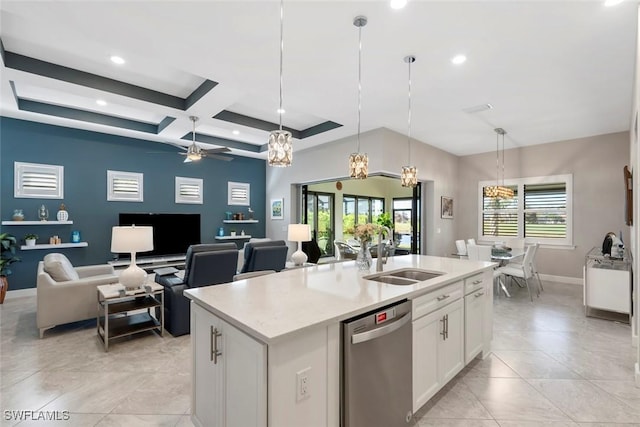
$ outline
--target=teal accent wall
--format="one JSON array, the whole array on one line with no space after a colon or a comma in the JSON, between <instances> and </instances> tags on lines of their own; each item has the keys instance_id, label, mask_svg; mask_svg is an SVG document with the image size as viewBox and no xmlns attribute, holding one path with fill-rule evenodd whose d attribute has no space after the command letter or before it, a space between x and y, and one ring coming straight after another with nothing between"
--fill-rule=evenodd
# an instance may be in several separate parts
<instances>
[{"instance_id":1,"label":"teal accent wall","mask_svg":"<svg viewBox=\"0 0 640 427\"><path fill-rule=\"evenodd\" d=\"M36 286L37 263L49 252L64 253L74 265L104 264L114 256L110 253L111 227L117 225L119 212L201 213L201 242L213 244L218 227L225 226L225 234L229 234L229 226L222 223L226 211L248 213L248 206L227 206L227 181L250 183L251 207L259 224L238 224L234 227L256 237L265 237L265 184L266 164L264 160L236 156L229 162L205 158L198 162L184 163L174 147L160 143L3 117L0 117L0 219L11 220L14 209L23 209L26 220L37 220L37 208L43 204L49 209L49 219L54 220L61 202L66 205L72 225L18 226L2 226L2 231L14 234L23 245L23 236L28 233L39 234L38 243L48 243L49 237L58 234L64 242L69 242L72 230L80 230L83 241L89 242L88 248L18 251L22 261L12 265L13 274L9 276L10 290L32 288ZM14 198L14 161L60 165L64 166L64 199L44 199ZM107 170L144 173L144 202L107 202ZM204 205L176 204L174 190L176 176L195 178L202 178L204 183ZM180 233L180 224L176 224L176 233Z\"/></svg>"}]
</instances>

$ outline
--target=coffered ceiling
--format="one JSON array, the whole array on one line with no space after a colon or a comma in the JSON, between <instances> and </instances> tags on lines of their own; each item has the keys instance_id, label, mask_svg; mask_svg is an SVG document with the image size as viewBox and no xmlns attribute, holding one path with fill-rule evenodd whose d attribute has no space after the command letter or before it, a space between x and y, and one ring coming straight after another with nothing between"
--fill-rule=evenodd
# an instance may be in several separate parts
<instances>
[{"instance_id":1,"label":"coffered ceiling","mask_svg":"<svg viewBox=\"0 0 640 427\"><path fill-rule=\"evenodd\" d=\"M362 30L362 131L385 127L404 134L408 131L408 69L403 57L411 53L418 59L412 66L412 138L460 156L495 150L495 127L507 129L506 148L629 130L637 25L637 2L628 0L614 7L605 7L602 1L410 1L404 9L392 10L388 1L284 1L283 125L294 133L294 152L353 135L357 132L358 30L352 23L354 16L365 15L369 22ZM278 127L280 2L276 1L1 1L0 6L0 38L3 45L0 112L4 116L188 146L191 137L190 115L200 116L195 137L207 148L229 146L235 154L264 158L268 132ZM465 64L455 65L449 60L459 53L467 56ZM471 113L464 110L489 103L492 109ZM109 61L114 54L126 61L120 66Z\"/></svg>"}]
</instances>

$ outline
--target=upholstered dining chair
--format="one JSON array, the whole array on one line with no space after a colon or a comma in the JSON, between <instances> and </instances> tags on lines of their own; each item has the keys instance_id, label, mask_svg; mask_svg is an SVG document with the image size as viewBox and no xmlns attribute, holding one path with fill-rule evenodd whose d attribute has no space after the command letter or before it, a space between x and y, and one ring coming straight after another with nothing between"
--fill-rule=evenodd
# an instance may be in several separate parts
<instances>
[{"instance_id":1,"label":"upholstered dining chair","mask_svg":"<svg viewBox=\"0 0 640 427\"><path fill-rule=\"evenodd\" d=\"M536 262L539 249L539 244L535 245L534 253L532 256L530 267L532 270L533 275L535 275L540 291L544 291L543 285L540 278L538 271ZM524 261L519 262L511 262L506 266L511 266L517 268L522 268L522 264ZM524 246L524 239L521 239L523 244L522 249Z\"/></svg>"},{"instance_id":2,"label":"upholstered dining chair","mask_svg":"<svg viewBox=\"0 0 640 427\"><path fill-rule=\"evenodd\" d=\"M464 240L456 240L455 242L457 255L464 256L462 255L467 255L467 248L466 244Z\"/></svg>"},{"instance_id":3,"label":"upholstered dining chair","mask_svg":"<svg viewBox=\"0 0 640 427\"><path fill-rule=\"evenodd\" d=\"M334 241L335 252L335 256L336 260L341 261L351 259L356 259L358 250L354 248L350 245L343 241Z\"/></svg>"}]
</instances>

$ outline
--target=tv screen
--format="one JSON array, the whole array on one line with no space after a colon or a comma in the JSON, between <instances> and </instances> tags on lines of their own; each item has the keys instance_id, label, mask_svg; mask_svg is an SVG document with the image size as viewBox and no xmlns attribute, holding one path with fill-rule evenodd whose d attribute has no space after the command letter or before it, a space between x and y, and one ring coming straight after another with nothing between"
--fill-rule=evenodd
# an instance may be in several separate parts
<instances>
[{"instance_id":1,"label":"tv screen","mask_svg":"<svg viewBox=\"0 0 640 427\"><path fill-rule=\"evenodd\" d=\"M138 254L137 257L161 256L174 255L184 255L191 244L200 244L200 214L160 213L119 213L119 226L131 225L148 226L153 226L153 242L154 250ZM121 254L119 258L126 257L126 254Z\"/></svg>"}]
</instances>

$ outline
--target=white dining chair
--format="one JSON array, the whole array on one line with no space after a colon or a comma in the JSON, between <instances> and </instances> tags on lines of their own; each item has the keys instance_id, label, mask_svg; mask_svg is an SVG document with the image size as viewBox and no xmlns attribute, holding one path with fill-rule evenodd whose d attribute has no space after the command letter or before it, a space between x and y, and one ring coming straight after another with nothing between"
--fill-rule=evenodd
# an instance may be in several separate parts
<instances>
[{"instance_id":1,"label":"white dining chair","mask_svg":"<svg viewBox=\"0 0 640 427\"><path fill-rule=\"evenodd\" d=\"M544 291L543 285L540 278L537 268L537 264L536 261L539 248L539 244L535 244L534 252L531 261L530 266L533 275L535 275L540 291ZM524 263L524 259L520 262L510 262L507 266L518 268L522 268L522 264ZM524 244L524 239L522 239L522 240Z\"/></svg>"},{"instance_id":2,"label":"white dining chair","mask_svg":"<svg viewBox=\"0 0 640 427\"><path fill-rule=\"evenodd\" d=\"M464 240L457 240L455 241L456 247L456 251L459 256L467 255L467 249L466 244Z\"/></svg>"},{"instance_id":3,"label":"white dining chair","mask_svg":"<svg viewBox=\"0 0 640 427\"><path fill-rule=\"evenodd\" d=\"M466 246L467 248L468 259L472 261L485 261L492 262L491 253L491 246L470 244ZM494 285L498 294L500 289L505 289L502 274L497 267L493 272L493 277Z\"/></svg>"},{"instance_id":4,"label":"white dining chair","mask_svg":"<svg viewBox=\"0 0 640 427\"><path fill-rule=\"evenodd\" d=\"M474 238L469 238L471 239L467 239L467 245L476 245L476 242Z\"/></svg>"},{"instance_id":5,"label":"white dining chair","mask_svg":"<svg viewBox=\"0 0 640 427\"><path fill-rule=\"evenodd\" d=\"M521 238L511 238L506 240L505 245L513 249L524 249L525 245L525 239Z\"/></svg>"},{"instance_id":6,"label":"white dining chair","mask_svg":"<svg viewBox=\"0 0 640 427\"><path fill-rule=\"evenodd\" d=\"M533 300L530 285L530 280L534 277L531 261L537 249L538 243L536 243L531 245L527 246L522 264L512 264L496 269L502 274L513 278L516 280L520 279L524 281L530 297L531 303ZM539 288L537 288L537 296L539 296Z\"/></svg>"}]
</instances>

